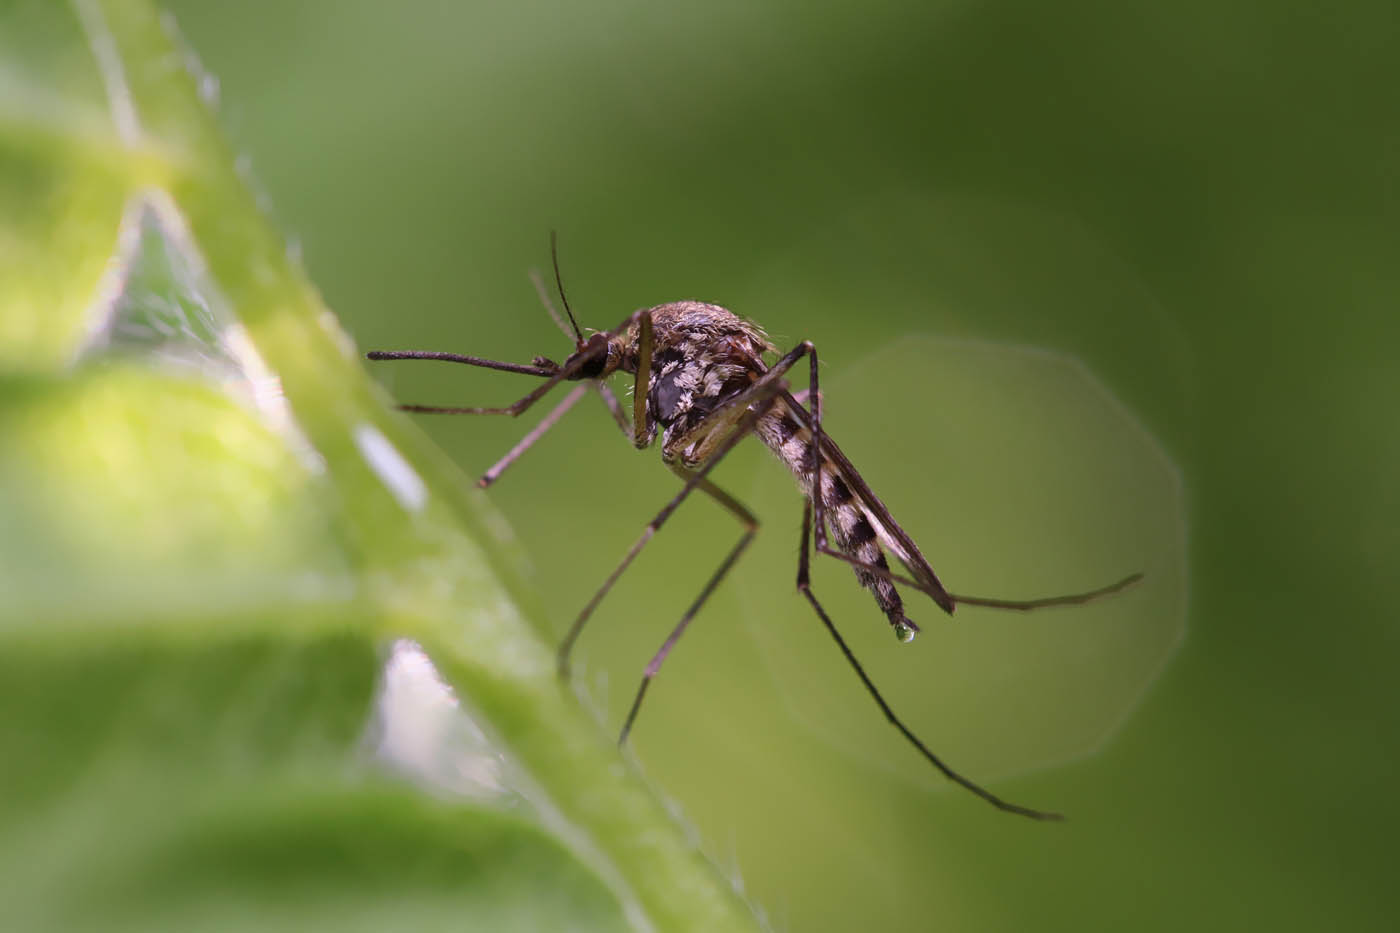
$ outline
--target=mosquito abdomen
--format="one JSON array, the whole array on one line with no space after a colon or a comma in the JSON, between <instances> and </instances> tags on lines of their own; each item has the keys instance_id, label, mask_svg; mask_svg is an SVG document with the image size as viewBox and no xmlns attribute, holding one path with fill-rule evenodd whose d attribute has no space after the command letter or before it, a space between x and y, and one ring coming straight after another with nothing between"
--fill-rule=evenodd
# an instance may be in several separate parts
<instances>
[{"instance_id":1,"label":"mosquito abdomen","mask_svg":"<svg viewBox=\"0 0 1400 933\"><path fill-rule=\"evenodd\" d=\"M853 560L888 571L889 567L880 544L875 522L861 506L831 460L824 459L822 465L822 503L833 542L842 552ZM792 472L804 494L811 496L817 460L811 432L790 410L786 401L780 398L772 409L757 422L755 432L763 442ZM918 626L904 615L902 599L891 580L855 566L855 573L861 584L870 590L902 642L911 641L918 630Z\"/></svg>"}]
</instances>

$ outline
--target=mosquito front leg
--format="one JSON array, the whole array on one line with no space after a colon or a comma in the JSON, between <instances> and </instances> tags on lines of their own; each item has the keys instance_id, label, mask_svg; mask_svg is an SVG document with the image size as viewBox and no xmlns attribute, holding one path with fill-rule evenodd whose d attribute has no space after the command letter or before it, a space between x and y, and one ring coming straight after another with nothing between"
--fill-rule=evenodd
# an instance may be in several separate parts
<instances>
[{"instance_id":1,"label":"mosquito front leg","mask_svg":"<svg viewBox=\"0 0 1400 933\"><path fill-rule=\"evenodd\" d=\"M619 737L619 745L625 743L632 728L649 685L658 672L662 664L689 624L750 543L757 532L759 524L753 513L735 499L707 479L701 478L695 485L736 517L743 527L740 538L705 585L697 598L686 611L648 665ZM688 483L693 475L682 467L671 465L672 471Z\"/></svg>"},{"instance_id":2,"label":"mosquito front leg","mask_svg":"<svg viewBox=\"0 0 1400 933\"><path fill-rule=\"evenodd\" d=\"M589 390L589 384L583 384L576 387L506 454L488 469L478 481L477 485L481 488L486 488L495 482L503 473L512 464L562 418Z\"/></svg>"},{"instance_id":3,"label":"mosquito front leg","mask_svg":"<svg viewBox=\"0 0 1400 933\"><path fill-rule=\"evenodd\" d=\"M1063 820L1060 814L1032 809L1005 801L955 771L934 754L916 734L912 732L894 712L877 688L837 629L811 589L809 559L811 538L812 502L808 499L804 504L797 581L797 587L810 604L871 697L888 720L921 755L943 775L1001 810L1039 820Z\"/></svg>"},{"instance_id":4,"label":"mosquito front leg","mask_svg":"<svg viewBox=\"0 0 1400 933\"><path fill-rule=\"evenodd\" d=\"M587 341L580 340L580 349L562 366L537 357L536 365L524 365L435 351L368 351L367 358L374 360L426 359L453 362L544 377L546 381L530 393L506 407L451 407L402 404L397 407L404 411L432 414L502 414L514 417L524 412L562 381L579 378L585 368L608 356L611 339L624 332L636 322L644 335L644 350L649 360L651 349L651 323L648 311L639 311L625 319L614 331L596 334ZM631 436L632 430L611 391L598 380L588 380L587 384L572 392L477 482L483 488L490 485L546 432L556 424L590 386L599 392L619 426Z\"/></svg>"},{"instance_id":5,"label":"mosquito front leg","mask_svg":"<svg viewBox=\"0 0 1400 933\"><path fill-rule=\"evenodd\" d=\"M562 401L504 456L489 468L478 482L478 487L485 488L497 481L505 470L557 423L570 408L590 390L596 391L605 403L618 426L626 437L633 439L633 429L615 396L607 386L598 381L590 381L575 388Z\"/></svg>"},{"instance_id":6,"label":"mosquito front leg","mask_svg":"<svg viewBox=\"0 0 1400 933\"><path fill-rule=\"evenodd\" d=\"M590 389L597 392L624 435L638 444L638 437L613 393L601 380L592 380L572 390L568 396L502 458L488 470L478 482L478 487L485 488L494 483L507 468L557 423L568 410ZM646 358L650 361L651 345L651 323L649 315L642 314L639 318L643 336ZM547 308L558 323L562 324L551 307L546 303Z\"/></svg>"},{"instance_id":7,"label":"mosquito front leg","mask_svg":"<svg viewBox=\"0 0 1400 933\"><path fill-rule=\"evenodd\" d=\"M589 390L596 391L603 400L625 437L632 439L632 428L615 396L607 386L597 381L593 381L578 386L518 443L489 469L478 482L479 487L486 488L498 480L504 471L561 419L564 414Z\"/></svg>"}]
</instances>

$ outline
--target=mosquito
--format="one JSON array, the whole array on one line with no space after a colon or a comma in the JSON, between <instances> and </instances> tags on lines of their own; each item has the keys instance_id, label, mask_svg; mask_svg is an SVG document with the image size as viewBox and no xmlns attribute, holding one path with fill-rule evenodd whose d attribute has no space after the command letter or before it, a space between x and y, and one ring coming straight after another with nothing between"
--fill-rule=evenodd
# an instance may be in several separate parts
<instances>
[{"instance_id":1,"label":"mosquito","mask_svg":"<svg viewBox=\"0 0 1400 933\"><path fill-rule=\"evenodd\" d=\"M954 594L945 588L917 546L823 428L817 350L806 339L783 355L759 326L717 305L692 300L672 302L636 311L611 330L582 335L563 290L554 236L550 240L555 284L569 321L566 328L536 273L531 276L547 310L575 347L562 364L541 355L525 365L439 351L369 351L369 360L438 360L540 377L543 383L507 407L449 407L402 404L400 410L428 414L522 415L564 381L581 383L481 477L477 485L487 488L591 389L601 396L623 433L640 450L652 445L660 432L662 461L683 481L680 491L655 515L575 619L558 647L558 674L568 680L572 650L587 622L623 573L674 512L697 489L737 519L742 533L648 663L620 733L619 745L626 743L650 684L700 609L739 559L758 531L759 521L747 507L708 479L709 474L744 437L754 435L792 472L804 497L796 584L886 720L942 775L999 809L1037 820L1062 820L1061 814L1022 806L1000 798L948 766L893 711L811 590L810 561L813 551L851 564L859 583L871 592L899 641L912 642L920 627L907 616L896 583L927 595L948 615L960 605L1019 611L1084 604L1124 590L1143 578L1139 572L1092 591L1028 600L1009 600ZM618 371L634 376L630 418L604 381ZM794 394L785 376L805 357L808 363L808 390ZM909 574L893 573L884 552L892 554Z\"/></svg>"}]
</instances>

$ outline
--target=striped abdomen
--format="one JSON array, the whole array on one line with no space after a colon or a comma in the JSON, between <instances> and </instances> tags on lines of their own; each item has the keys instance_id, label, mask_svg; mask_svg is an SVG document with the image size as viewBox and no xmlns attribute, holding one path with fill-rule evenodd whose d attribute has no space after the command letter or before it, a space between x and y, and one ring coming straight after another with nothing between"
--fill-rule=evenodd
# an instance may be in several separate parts
<instances>
[{"instance_id":1,"label":"striped abdomen","mask_svg":"<svg viewBox=\"0 0 1400 933\"><path fill-rule=\"evenodd\" d=\"M841 552L854 560L888 571L889 567L879 540L878 523L861 505L830 459L824 458L821 471L823 506L832 541ZM779 398L771 410L760 419L755 428L755 433L793 473L803 492L810 497L816 468L816 459L812 435L805 425L807 419L794 415L786 400ZM902 638L911 636L918 627L904 616L902 599L891 581L857 566L854 570L860 583L871 591L880 607Z\"/></svg>"}]
</instances>

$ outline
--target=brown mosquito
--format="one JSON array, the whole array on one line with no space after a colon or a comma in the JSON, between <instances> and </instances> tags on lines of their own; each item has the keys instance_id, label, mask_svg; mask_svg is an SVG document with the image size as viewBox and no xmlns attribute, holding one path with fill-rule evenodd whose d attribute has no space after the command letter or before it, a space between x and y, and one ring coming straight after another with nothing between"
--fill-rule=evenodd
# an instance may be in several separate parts
<instances>
[{"instance_id":1,"label":"brown mosquito","mask_svg":"<svg viewBox=\"0 0 1400 933\"><path fill-rule=\"evenodd\" d=\"M920 550L822 427L817 352L809 340L782 355L758 326L719 306L695 301L673 302L635 311L611 330L584 337L563 294L554 238L550 241L556 283L570 325L566 329L536 274L533 278L544 306L576 347L562 364L539 356L528 366L436 351L370 351L371 360L426 359L452 362L541 377L544 382L514 403L502 408L399 405L402 410L421 413L521 415L562 382L582 382L478 481L486 488L592 388L601 395L623 432L639 450L650 446L661 432L662 460L684 481L681 489L653 518L573 622L558 649L558 670L567 679L572 648L595 609L639 553L692 491L700 490L740 521L742 534L649 662L622 729L618 743L626 742L650 683L697 613L750 543L760 524L750 510L707 478L709 473L743 438L754 434L792 471L804 496L797 586L888 721L943 775L1000 809L1036 819L1060 819L1060 814L1028 808L1002 799L950 768L895 714L834 625L810 587L810 554L814 550L851 564L860 583L870 590L900 641L909 643L920 629L906 614L896 583L924 593L950 615L959 604L1023 611L1089 602L1122 590L1142 579L1139 572L1092 591L1030 600L1006 600L953 594L943 586ZM604 381L618 371L635 377L630 419ZM792 393L784 377L804 357L808 359L809 385L806 393ZM893 554L910 576L892 573L884 552Z\"/></svg>"}]
</instances>

